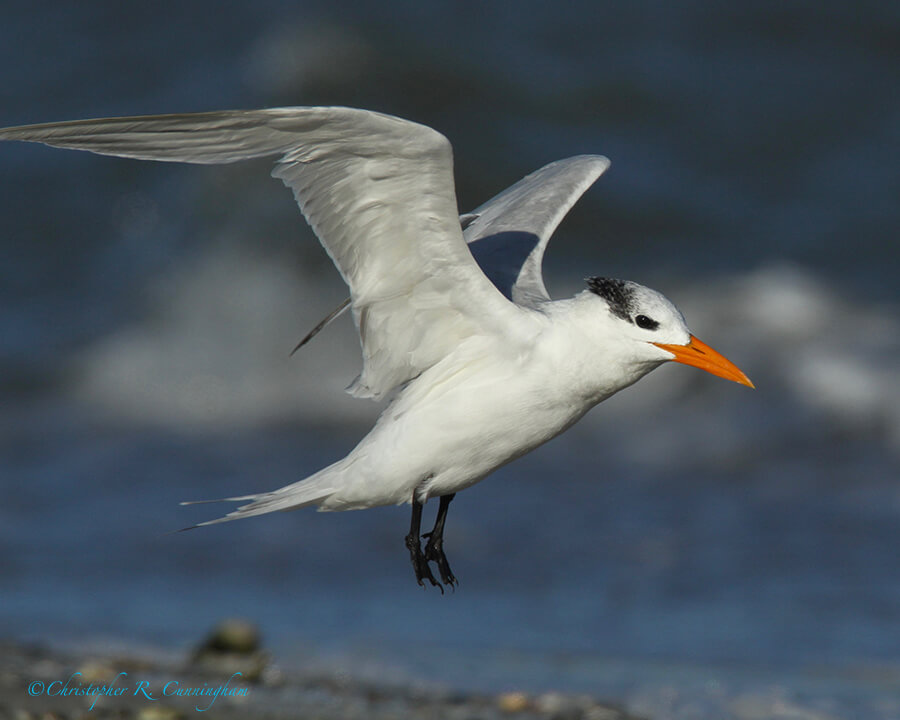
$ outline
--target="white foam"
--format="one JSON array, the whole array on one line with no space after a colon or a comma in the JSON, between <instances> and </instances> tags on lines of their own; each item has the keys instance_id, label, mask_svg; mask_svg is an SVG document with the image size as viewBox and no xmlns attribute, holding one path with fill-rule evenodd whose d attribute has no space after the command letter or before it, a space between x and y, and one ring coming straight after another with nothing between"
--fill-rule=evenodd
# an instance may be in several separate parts
<instances>
[{"instance_id":1,"label":"white foam","mask_svg":"<svg viewBox=\"0 0 900 720\"><path fill-rule=\"evenodd\" d=\"M282 258L262 257L224 249L209 253L171 274L165 282L151 289L147 316L138 324L125 327L88 348L75 362L78 369L74 396L91 407L119 420L168 425L181 428L211 429L285 420L310 420L318 423L351 422L371 419L377 411L371 403L358 403L341 392L360 370L359 345L350 323L327 329L316 345L293 357L288 356L296 341L340 300L341 284L336 275L332 284L311 278L302 278Z\"/></svg>"}]
</instances>

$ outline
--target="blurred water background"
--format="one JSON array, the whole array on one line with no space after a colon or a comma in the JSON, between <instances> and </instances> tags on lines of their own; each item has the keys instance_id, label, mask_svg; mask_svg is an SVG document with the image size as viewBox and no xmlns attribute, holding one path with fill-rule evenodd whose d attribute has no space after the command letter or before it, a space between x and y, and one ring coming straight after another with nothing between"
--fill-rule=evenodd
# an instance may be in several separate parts
<instances>
[{"instance_id":1,"label":"blurred water background","mask_svg":"<svg viewBox=\"0 0 900 720\"><path fill-rule=\"evenodd\" d=\"M342 393L359 369L358 342L346 318L290 359L293 344L344 296L342 284L267 162L207 168L123 161L17 144L0 146L0 635L65 644L186 647L222 616L253 618L281 663L325 662L360 673L474 689L558 689L601 694L654 717L900 717L900 319L897 314L900 203L900 4L883 2L623 3L215 2L8 4L0 24L0 125L102 116L304 104L340 104L381 110L432 125L454 142L460 210L469 210L545 162L580 153L606 153L614 165L571 213L551 244L545 264L551 295L573 294L588 274L630 278L661 290L681 307L695 333L739 364L758 385L755 392L682 367L665 367L590 413L575 429L459 496L450 513L446 549L462 586L446 596L416 588L403 544L408 507L329 515L303 511L172 535L164 533L215 515L218 507L179 508L178 501L268 490L298 479L341 456L362 436L380 408Z\"/></svg>"}]
</instances>

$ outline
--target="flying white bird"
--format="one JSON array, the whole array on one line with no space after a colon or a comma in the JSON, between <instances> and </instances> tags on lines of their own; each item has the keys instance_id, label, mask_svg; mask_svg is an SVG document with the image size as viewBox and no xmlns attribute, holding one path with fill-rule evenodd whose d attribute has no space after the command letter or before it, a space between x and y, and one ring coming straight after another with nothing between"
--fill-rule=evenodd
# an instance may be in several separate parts
<instances>
[{"instance_id":1,"label":"flying white bird","mask_svg":"<svg viewBox=\"0 0 900 720\"><path fill-rule=\"evenodd\" d=\"M548 239L571 206L610 164L601 156L576 156L544 166L472 213L458 216L449 140L431 128L381 113L338 107L297 107L62 122L0 130L0 137L138 159L209 164L229 163L256 157L278 156L273 174L291 188L302 211L350 289L350 306L365 360L361 374L347 390L357 397L392 398L372 429L346 457L308 477L274 491L229 498L244 505L205 525L312 505L329 512L411 502L413 520L406 541L418 583L441 586L429 566L434 562L442 583L457 584L442 548L447 509L455 494L569 428L594 406L671 359L751 387L745 373L691 334L680 312L660 293L632 282L591 276L586 290L569 299L551 301L542 280L541 262ZM440 499L434 530L421 535L422 506L433 496ZM343 310L343 305L321 323L302 343Z\"/></svg>"}]
</instances>

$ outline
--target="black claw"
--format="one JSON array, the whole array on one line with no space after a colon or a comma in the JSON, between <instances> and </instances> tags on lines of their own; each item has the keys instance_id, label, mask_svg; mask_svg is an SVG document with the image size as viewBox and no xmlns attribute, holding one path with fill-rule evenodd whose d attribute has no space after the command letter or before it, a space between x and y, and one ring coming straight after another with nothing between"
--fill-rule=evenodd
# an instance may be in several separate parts
<instances>
[{"instance_id":1,"label":"black claw","mask_svg":"<svg viewBox=\"0 0 900 720\"><path fill-rule=\"evenodd\" d=\"M455 495L440 496L440 503L434 527L432 531L422 536L428 539L424 551L424 555L427 560L436 564L443 583L454 589L458 582L453 574L443 550L443 532L449 505Z\"/></svg>"},{"instance_id":2,"label":"black claw","mask_svg":"<svg viewBox=\"0 0 900 720\"><path fill-rule=\"evenodd\" d=\"M453 588L458 585L458 581L453 574L443 550L441 537L433 537L433 533L428 533L425 537L430 537L424 549L424 558L428 561L436 564L443 583L448 585Z\"/></svg>"},{"instance_id":3,"label":"black claw","mask_svg":"<svg viewBox=\"0 0 900 720\"><path fill-rule=\"evenodd\" d=\"M412 513L410 531L404 540L409 551L417 582L419 586L424 586L424 580L428 580L432 585L440 588L443 595L443 588L434 577L421 548L420 539L421 516L423 504L417 500L414 495L412 502Z\"/></svg>"},{"instance_id":4,"label":"black claw","mask_svg":"<svg viewBox=\"0 0 900 720\"><path fill-rule=\"evenodd\" d=\"M424 580L428 580L432 586L438 586L443 594L443 589L434 577L423 552L420 545L419 537L411 534L406 536L405 541L408 549L418 585L424 587Z\"/></svg>"},{"instance_id":5,"label":"black claw","mask_svg":"<svg viewBox=\"0 0 900 720\"><path fill-rule=\"evenodd\" d=\"M453 574L443 550L443 531L448 507L455 495L440 496L440 503L434 527L431 532L420 535L422 504L414 495L412 499L412 514L410 531L405 539L418 584L424 587L424 580L428 580L432 585L437 587L444 593L443 587L435 578L429 566L430 561L435 563L443 583L454 589L459 583ZM426 538L427 542L423 551L420 538Z\"/></svg>"}]
</instances>

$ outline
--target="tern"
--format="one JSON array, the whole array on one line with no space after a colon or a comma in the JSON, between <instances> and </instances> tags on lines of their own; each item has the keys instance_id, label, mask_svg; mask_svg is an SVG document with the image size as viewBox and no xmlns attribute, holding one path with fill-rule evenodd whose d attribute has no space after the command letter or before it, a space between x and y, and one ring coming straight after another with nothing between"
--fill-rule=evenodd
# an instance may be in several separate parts
<instances>
[{"instance_id":1,"label":"tern","mask_svg":"<svg viewBox=\"0 0 900 720\"><path fill-rule=\"evenodd\" d=\"M377 112L340 107L288 107L267 109L81 120L1 129L0 139L26 141L120 157L215 165L275 155L273 176L283 181L351 291L349 305L361 344L364 368L347 390L356 397L389 400L372 429L346 457L301 480L272 491L221 499L244 504L226 515L194 527L309 506L328 512L409 503L413 509L406 541L418 585L455 586L457 582L443 550L443 534L448 508L455 494L568 429L590 409L669 360L686 364L753 388L750 379L730 361L692 335L680 311L660 293L635 282L595 276L586 279L586 289L570 299L550 300L540 267L547 241L569 209L610 165L605 156L583 155L554 162L531 174L470 214L458 215L451 145L445 136L424 125ZM422 508L431 497L440 501L432 532L421 534ZM343 304L302 341L301 345L346 308Z\"/></svg>"}]
</instances>

